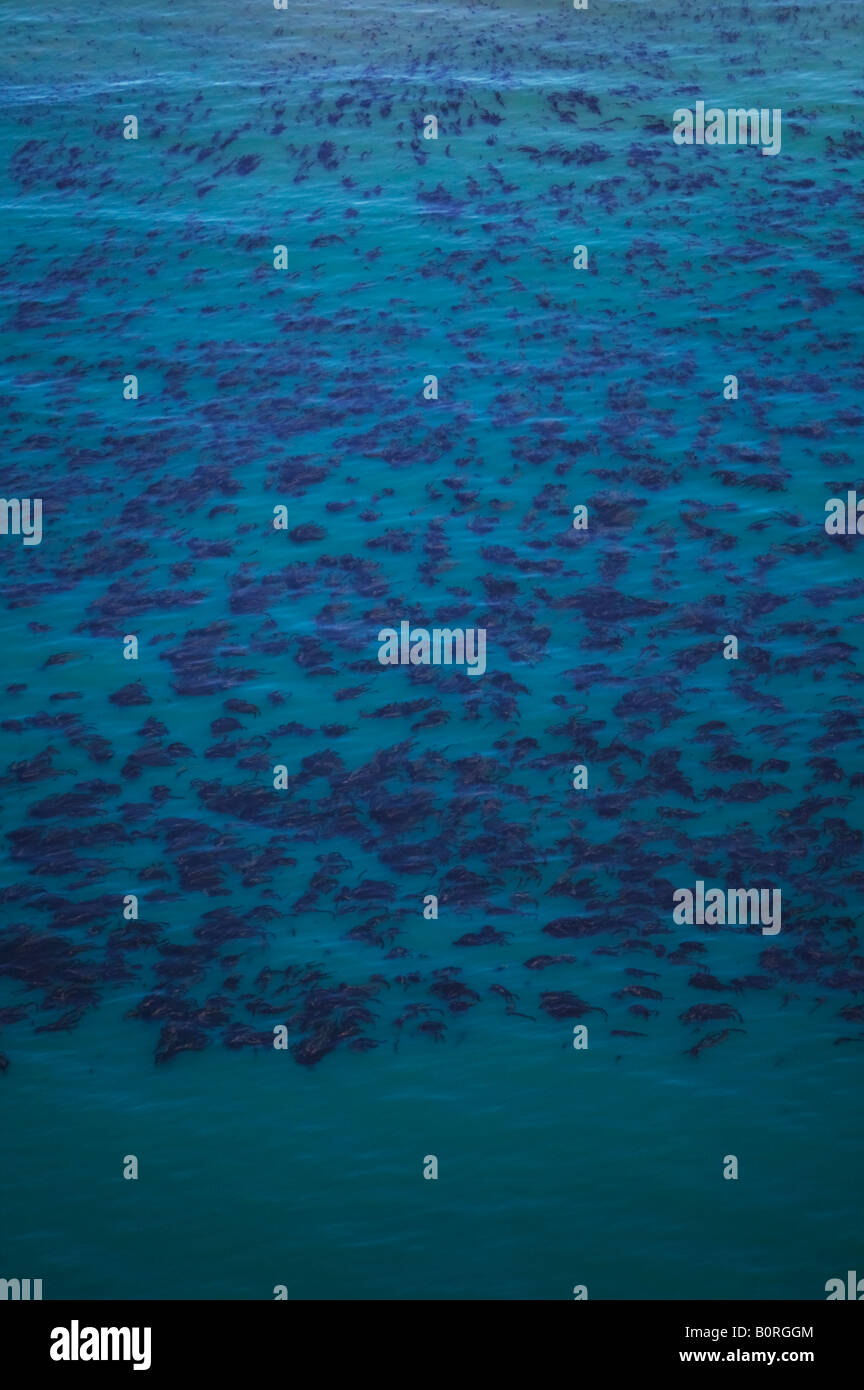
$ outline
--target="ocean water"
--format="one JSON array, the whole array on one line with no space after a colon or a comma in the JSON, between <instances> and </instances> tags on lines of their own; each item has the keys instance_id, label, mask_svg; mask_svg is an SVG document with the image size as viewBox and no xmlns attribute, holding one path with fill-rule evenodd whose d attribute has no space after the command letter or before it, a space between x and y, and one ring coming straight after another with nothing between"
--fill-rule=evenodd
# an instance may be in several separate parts
<instances>
[{"instance_id":1,"label":"ocean water","mask_svg":"<svg viewBox=\"0 0 864 1390\"><path fill-rule=\"evenodd\" d=\"M681 5L640 0L376 4L64 3L6 9L0 136L2 495L44 499L42 543L0 535L3 679L0 804L0 1098L0 1277L42 1278L45 1298L269 1299L280 1284L292 1299L570 1299L577 1284L593 1299L824 1299L826 1280L861 1265L862 842L862 540L825 533L825 501L863 487L861 444L862 18L854 3ZM487 629L487 672L380 665L377 634L400 623ZM700 101L782 110L782 150L674 145L672 112ZM781 889L782 932L672 923L673 890L708 885ZM283 1022L293 1048L334 1028L314 1065L271 1042ZM554 1017L543 993L567 991L592 1011ZM679 1016L699 1004L728 1011L696 1025ZM455 944L489 925L499 937L481 946ZM139 896L139 921L123 921L123 895ZM541 970L524 965L538 955L573 957ZM588 767L588 790L572 788L573 765Z\"/></svg>"}]
</instances>

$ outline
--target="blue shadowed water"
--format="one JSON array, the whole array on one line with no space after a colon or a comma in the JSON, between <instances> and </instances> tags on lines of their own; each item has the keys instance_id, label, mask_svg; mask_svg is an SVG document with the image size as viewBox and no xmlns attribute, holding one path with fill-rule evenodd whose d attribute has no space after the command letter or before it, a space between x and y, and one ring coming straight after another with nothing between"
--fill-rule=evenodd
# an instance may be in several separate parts
<instances>
[{"instance_id":1,"label":"blue shadowed water","mask_svg":"<svg viewBox=\"0 0 864 1390\"><path fill-rule=\"evenodd\" d=\"M861 1265L862 860L864 539L825 534L825 501L863 487L861 337L862 23L856 4L691 6L630 0L366 4L90 3L7 10L0 123L2 495L44 499L42 544L0 535L2 651L0 933L1 1277L43 1278L45 1298L269 1299L284 1284L291 1299L566 1299L583 1283L592 1299L824 1299L826 1280ZM377 632L400 622L487 630L487 672L380 665ZM674 145L672 112L698 102L782 110L782 150ZM672 893L705 884L782 889L782 930L672 923ZM588 1050L573 1049L578 1016L553 1017L545 992L583 1000ZM725 1007L727 1017L688 1024L679 1015L699 1004ZM489 925L502 938L477 946L453 944ZM270 1045L281 1022L299 1055ZM537 955L573 957L541 970L524 965ZM589 790L572 789L573 765L589 768ZM139 1181L123 1181L124 1156L138 1156Z\"/></svg>"}]
</instances>

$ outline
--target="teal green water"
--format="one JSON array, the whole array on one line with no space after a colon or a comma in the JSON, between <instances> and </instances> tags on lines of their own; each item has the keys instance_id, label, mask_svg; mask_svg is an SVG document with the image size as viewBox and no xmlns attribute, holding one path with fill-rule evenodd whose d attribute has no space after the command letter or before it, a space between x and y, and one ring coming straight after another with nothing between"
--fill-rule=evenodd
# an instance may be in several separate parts
<instances>
[{"instance_id":1,"label":"teal green water","mask_svg":"<svg viewBox=\"0 0 864 1390\"><path fill-rule=\"evenodd\" d=\"M4 496L44 498L42 545L1 536L4 687L3 705L0 1008L29 1010L3 1021L0 1277L43 1278L45 1298L271 1298L278 1284L294 1299L566 1299L583 1283L592 1299L823 1298L826 1279L861 1266L860 1039L861 959L861 539L825 535L824 501L864 485L860 470L861 21L855 6L604 4L295 4L283 15L262 4L103 4L8 11L0 158L5 233L0 344ZM311 1068L270 1047L227 1048L224 1021L203 1024L206 1045L153 1065L161 1023L125 1017L151 994L194 1012L215 996L232 1023L304 1036L297 984L281 997L258 973L313 963L336 984L371 988L368 1053L338 1045ZM377 664L377 630L400 621L488 629L488 671L482 678ZM671 892L695 882L783 889L783 932L672 927ZM671 114L697 101L783 109L783 152L674 147ZM588 1050L572 1049L573 1020L547 1016L540 992L569 990L590 1003ZM455 966L479 1001L458 1013L430 991L433 971ZM629 968L656 971L656 1018L628 1013ZM696 1004L728 1003L743 1019L685 1027L678 1015ZM122 895L135 892L150 942L120 937ZM410 1002L442 1010L442 1044L411 1021L395 1023ZM242 917L245 934L213 942L203 915L221 909ZM452 944L489 923L513 939L475 949ZM231 698L255 705L224 735L210 728ZM744 1028L694 1059L686 1049L724 1027ZM384 885L368 907L339 896L366 881ZM137 680L151 703L120 705L108 697ZM699 959L668 961L683 936L706 947ZM543 927L578 918L586 934L552 939ZM575 957L541 972L523 965L540 952ZM726 986L713 993L688 983L703 968ZM573 763L589 766L590 791L571 789ZM425 114L439 114L440 140L421 139ZM272 527L276 504L289 506L291 535ZM122 661L124 634L139 636L139 661ZM585 537L570 526L578 502L590 507ZM272 791L273 765L288 767L289 791ZM137 143L119 135L128 112L141 122ZM440 894L438 921L421 916L426 893ZM80 1004L67 1030L35 1033ZM738 662L721 658L726 633L739 636ZM574 245L589 246L589 270L571 268ZM739 376L740 399L722 401L726 374ZM121 397L128 372L139 375L140 400ZM139 1157L138 1182L122 1180L126 1154ZM439 376L439 400L422 399L426 374ZM723 1181L724 1156L738 1156L739 1180ZM423 1180L424 1156L438 1156L438 1181ZM519 995L513 1015L491 984Z\"/></svg>"}]
</instances>

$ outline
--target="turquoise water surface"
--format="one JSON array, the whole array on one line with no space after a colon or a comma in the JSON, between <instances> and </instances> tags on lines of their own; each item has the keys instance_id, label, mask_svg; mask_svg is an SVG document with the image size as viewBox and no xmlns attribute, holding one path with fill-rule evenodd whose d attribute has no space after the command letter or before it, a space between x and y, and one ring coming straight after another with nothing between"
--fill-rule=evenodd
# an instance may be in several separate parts
<instances>
[{"instance_id":1,"label":"turquoise water surface","mask_svg":"<svg viewBox=\"0 0 864 1390\"><path fill-rule=\"evenodd\" d=\"M303 1299L569 1299L584 1284L591 1299L824 1299L826 1280L861 1266L862 853L862 539L825 534L825 501L864 488L861 466L862 13L854 3L689 5L634 0L473 3L174 2L11 5L6 11L0 156L4 226L0 368L5 498L43 498L42 544L0 535L4 668L0 770L0 1036L2 1104L0 1277L43 1278L44 1298L109 1298ZM377 634L401 622L487 630L487 672L379 665ZM672 111L697 102L782 110L783 150L674 145ZM672 891L696 883L782 889L783 930L672 924ZM568 992L593 1011L556 1016L543 994ZM322 1046L315 1065L269 1041L285 1022L292 1047ZM727 1006L725 1019L682 1022L695 1005ZM539 970L524 963L541 954L573 957ZM139 921L123 921L125 894L138 895ZM589 789L573 790L573 765L588 767ZM501 939L456 946L488 925ZM580 1017L589 1047L571 1046Z\"/></svg>"}]
</instances>

